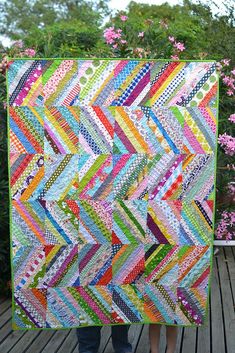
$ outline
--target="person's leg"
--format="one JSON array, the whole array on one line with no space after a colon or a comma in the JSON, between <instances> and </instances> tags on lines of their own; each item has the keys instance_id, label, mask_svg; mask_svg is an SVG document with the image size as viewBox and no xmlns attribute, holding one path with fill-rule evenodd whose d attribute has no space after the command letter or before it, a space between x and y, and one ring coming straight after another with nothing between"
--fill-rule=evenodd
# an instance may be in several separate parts
<instances>
[{"instance_id":1,"label":"person's leg","mask_svg":"<svg viewBox=\"0 0 235 353\"><path fill-rule=\"evenodd\" d=\"M166 326L166 335L167 345L167 349L166 353L174 353L176 348L177 338L178 331L176 326Z\"/></svg>"},{"instance_id":2,"label":"person's leg","mask_svg":"<svg viewBox=\"0 0 235 353\"><path fill-rule=\"evenodd\" d=\"M79 353L97 353L99 348L100 342L100 335L101 327L97 326L93 326L89 327L83 327L79 328L76 330L79 344Z\"/></svg>"},{"instance_id":3,"label":"person's leg","mask_svg":"<svg viewBox=\"0 0 235 353\"><path fill-rule=\"evenodd\" d=\"M130 325L115 325L117 326L112 326L112 342L115 353L125 353L132 352L132 347L128 340L128 332Z\"/></svg>"},{"instance_id":4,"label":"person's leg","mask_svg":"<svg viewBox=\"0 0 235 353\"><path fill-rule=\"evenodd\" d=\"M150 349L151 353L159 353L159 347L160 337L161 325L157 324L150 324L149 327L149 333Z\"/></svg>"}]
</instances>

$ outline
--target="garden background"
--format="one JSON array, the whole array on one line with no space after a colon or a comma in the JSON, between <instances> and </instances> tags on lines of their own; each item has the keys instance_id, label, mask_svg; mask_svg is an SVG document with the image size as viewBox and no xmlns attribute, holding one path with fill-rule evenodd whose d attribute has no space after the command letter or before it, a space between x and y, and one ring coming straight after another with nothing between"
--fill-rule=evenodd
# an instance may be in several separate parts
<instances>
[{"instance_id":1,"label":"garden background","mask_svg":"<svg viewBox=\"0 0 235 353\"><path fill-rule=\"evenodd\" d=\"M8 190L7 143L6 81L5 76L8 63L7 57L40 57L103 58L107 57L128 58L169 58L175 60L195 60L204 59L217 61L217 68L220 78L219 129L216 192L216 239L235 240L235 164L234 160L235 150L235 116L234 112L235 72L235 61L234 28L235 20L234 1L225 1L218 7L216 3L212 1L204 2L184 0L181 5L170 6L167 2L161 5L151 5L138 3L131 1L125 11L110 12L109 0L97 0L93 1L79 0L59 0L55 2L51 0L0 0L0 33L10 39L10 45L7 49L0 43L1 60L0 67L0 197L1 204L0 211L0 291L1 295L10 293L10 268Z\"/></svg>"}]
</instances>

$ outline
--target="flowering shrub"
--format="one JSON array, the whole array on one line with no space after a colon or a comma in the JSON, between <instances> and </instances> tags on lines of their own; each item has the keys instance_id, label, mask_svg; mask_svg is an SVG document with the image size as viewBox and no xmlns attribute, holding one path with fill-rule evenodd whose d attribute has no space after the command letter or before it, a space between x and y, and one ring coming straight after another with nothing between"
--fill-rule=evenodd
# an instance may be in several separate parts
<instances>
[{"instance_id":1,"label":"flowering shrub","mask_svg":"<svg viewBox=\"0 0 235 353\"><path fill-rule=\"evenodd\" d=\"M115 28L114 26L108 27L104 30L103 34L106 44L110 46L110 47L113 52L113 56L120 57L131 57L146 58L155 56L155 55L148 44L148 41L151 41L151 37L156 36L156 33L153 28L154 21L150 19L145 19L144 24L145 28L144 28L136 34L135 38L131 37L129 33L132 33L128 24L128 16L124 15L120 15L120 21L122 28ZM164 37L164 45L167 53L168 52L172 54L170 56L172 60L179 60L180 54L186 49L184 43L178 41L172 36L168 34L168 25L166 21L162 20L157 25L162 29L162 33Z\"/></svg>"}]
</instances>

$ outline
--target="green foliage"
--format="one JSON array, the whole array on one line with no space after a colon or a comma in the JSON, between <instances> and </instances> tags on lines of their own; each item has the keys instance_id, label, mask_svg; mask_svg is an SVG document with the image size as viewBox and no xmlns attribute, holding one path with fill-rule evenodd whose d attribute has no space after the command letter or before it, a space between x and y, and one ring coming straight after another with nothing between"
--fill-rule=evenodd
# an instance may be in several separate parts
<instances>
[{"instance_id":1,"label":"green foliage","mask_svg":"<svg viewBox=\"0 0 235 353\"><path fill-rule=\"evenodd\" d=\"M99 28L93 28L88 26L83 22L79 20L73 20L69 22L63 21L50 25L49 25L42 29L35 28L23 38L23 40L26 46L35 48L39 56L52 57L74 57L94 55L100 45L101 45L100 40L102 33Z\"/></svg>"},{"instance_id":2,"label":"green foliage","mask_svg":"<svg viewBox=\"0 0 235 353\"><path fill-rule=\"evenodd\" d=\"M6 285L10 278L10 260L9 237L9 202L8 185L8 181L7 142L7 135L6 116L6 112L3 106L3 101L5 100L6 90L6 82L5 77L1 75L0 78L0 137L0 198L1 202L0 213L0 232L1 236L0 245L0 267L1 271L0 280L0 291L1 295L5 294L9 294L10 291L8 286Z\"/></svg>"},{"instance_id":3,"label":"green foliage","mask_svg":"<svg viewBox=\"0 0 235 353\"><path fill-rule=\"evenodd\" d=\"M48 26L55 24L61 21L68 22L76 20L86 23L91 27L95 26L97 27L102 23L103 17L109 13L107 3L108 0L87 1L83 0L59 0L55 2L52 0L0 0L0 33L9 35L12 39L19 39L22 35L26 35L30 32L36 29L43 29Z\"/></svg>"}]
</instances>

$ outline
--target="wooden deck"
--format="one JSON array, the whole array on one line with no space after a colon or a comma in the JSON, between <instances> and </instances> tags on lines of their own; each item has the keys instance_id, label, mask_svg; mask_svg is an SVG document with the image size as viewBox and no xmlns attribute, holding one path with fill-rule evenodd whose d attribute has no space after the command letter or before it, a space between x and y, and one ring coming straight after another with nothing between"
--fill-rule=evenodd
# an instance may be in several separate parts
<instances>
[{"instance_id":1,"label":"wooden deck","mask_svg":"<svg viewBox=\"0 0 235 353\"><path fill-rule=\"evenodd\" d=\"M179 333L176 353L234 353L235 351L235 289L235 247L221 247L218 254L214 258L213 276L212 278L210 308L209 315L210 317L208 326L199 328L182 328ZM69 353L78 352L78 348L75 330L45 331L12 331L11 326L11 307L10 300L1 299L0 304L0 353ZM129 332L130 340L133 346L133 352L138 353L149 353L148 336L148 325L132 325ZM102 340L100 348L100 353L109 353L113 352L110 337L110 328L103 328ZM160 353L165 353L165 346L164 335L162 335Z\"/></svg>"}]
</instances>

